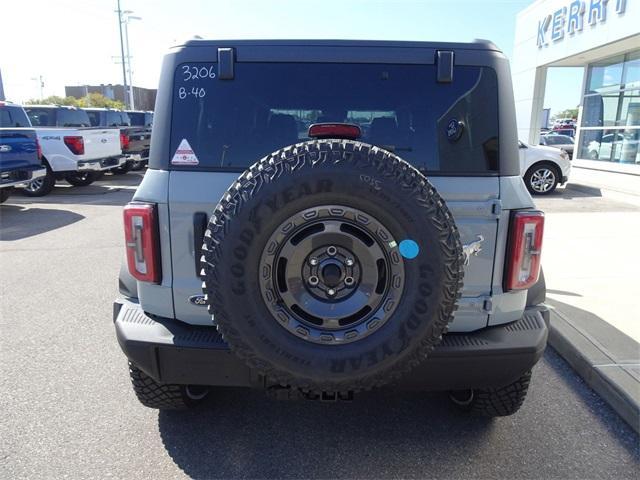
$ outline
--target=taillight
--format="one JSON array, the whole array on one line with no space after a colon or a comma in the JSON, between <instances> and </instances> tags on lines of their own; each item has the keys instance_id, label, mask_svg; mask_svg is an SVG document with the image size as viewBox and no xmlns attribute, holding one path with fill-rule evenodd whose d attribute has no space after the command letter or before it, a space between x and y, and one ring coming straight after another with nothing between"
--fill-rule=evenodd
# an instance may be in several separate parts
<instances>
[{"instance_id":1,"label":"taillight","mask_svg":"<svg viewBox=\"0 0 640 480\"><path fill-rule=\"evenodd\" d=\"M156 207L152 204L136 203L130 203L124 207L124 221L126 252L129 271L133 277L140 281L155 283L159 283L161 278L159 239Z\"/></svg>"},{"instance_id":2,"label":"taillight","mask_svg":"<svg viewBox=\"0 0 640 480\"><path fill-rule=\"evenodd\" d=\"M361 130L359 126L354 124L338 123L318 123L310 125L308 132L308 136L311 138L342 138L355 140L361 136Z\"/></svg>"},{"instance_id":3,"label":"taillight","mask_svg":"<svg viewBox=\"0 0 640 480\"><path fill-rule=\"evenodd\" d=\"M120 133L120 142L121 148L122 150L126 150L129 146L129 142L130 142L129 136L124 133Z\"/></svg>"},{"instance_id":4,"label":"taillight","mask_svg":"<svg viewBox=\"0 0 640 480\"><path fill-rule=\"evenodd\" d=\"M38 160L42 160L42 149L40 144L37 138L36 139L36 146L37 156Z\"/></svg>"},{"instance_id":5,"label":"taillight","mask_svg":"<svg viewBox=\"0 0 640 480\"><path fill-rule=\"evenodd\" d=\"M82 136L64 136L63 140L66 146L76 155L84 155L84 141Z\"/></svg>"},{"instance_id":6,"label":"taillight","mask_svg":"<svg viewBox=\"0 0 640 480\"><path fill-rule=\"evenodd\" d=\"M509 237L505 275L505 291L528 289L538 281L539 274L544 225L544 214L540 211L523 210L512 213L509 231Z\"/></svg>"}]
</instances>

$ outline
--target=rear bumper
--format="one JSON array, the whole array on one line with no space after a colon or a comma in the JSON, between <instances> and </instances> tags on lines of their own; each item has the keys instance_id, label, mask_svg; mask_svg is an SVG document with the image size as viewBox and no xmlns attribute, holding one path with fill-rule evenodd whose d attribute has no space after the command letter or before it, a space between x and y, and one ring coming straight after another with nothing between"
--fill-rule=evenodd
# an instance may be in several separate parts
<instances>
[{"instance_id":1,"label":"rear bumper","mask_svg":"<svg viewBox=\"0 0 640 480\"><path fill-rule=\"evenodd\" d=\"M120 155L102 159L81 161L78 161L78 171L84 172L87 171L107 171L112 169L123 165L127 161L126 156Z\"/></svg>"},{"instance_id":2,"label":"rear bumper","mask_svg":"<svg viewBox=\"0 0 640 480\"><path fill-rule=\"evenodd\" d=\"M264 381L231 352L214 327L194 326L175 320L147 316L137 303L126 300L118 300L114 305L114 321L118 341L126 357L158 382L165 383L260 387L266 385ZM542 355L547 344L549 312L543 305L526 310L521 320L502 326L492 327L468 334L447 334L426 360L391 387L400 389L423 390L455 390L471 388L504 386L514 381L535 365Z\"/></svg>"},{"instance_id":3,"label":"rear bumper","mask_svg":"<svg viewBox=\"0 0 640 480\"><path fill-rule=\"evenodd\" d=\"M27 185L31 181L45 176L47 172L45 168L38 166L34 168L22 168L14 170L0 172L0 188L17 187L22 187Z\"/></svg>"},{"instance_id":4,"label":"rear bumper","mask_svg":"<svg viewBox=\"0 0 640 480\"><path fill-rule=\"evenodd\" d=\"M127 161L134 162L148 162L148 153L145 154L143 151L142 153L130 154L127 157Z\"/></svg>"}]
</instances>

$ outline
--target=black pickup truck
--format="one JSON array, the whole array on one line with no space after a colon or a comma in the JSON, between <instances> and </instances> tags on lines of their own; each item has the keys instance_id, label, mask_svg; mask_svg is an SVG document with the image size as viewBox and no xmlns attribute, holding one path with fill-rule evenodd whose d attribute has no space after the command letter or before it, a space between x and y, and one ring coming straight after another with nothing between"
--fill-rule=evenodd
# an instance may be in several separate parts
<instances>
[{"instance_id":1,"label":"black pickup truck","mask_svg":"<svg viewBox=\"0 0 640 480\"><path fill-rule=\"evenodd\" d=\"M150 139L152 130L154 113L151 111L145 111L125 110L131 121L131 125L137 127L146 127L149 137L144 136L148 139ZM148 163L149 155L149 148L147 148L142 154L140 159L133 162L132 170L141 170Z\"/></svg>"},{"instance_id":2,"label":"black pickup truck","mask_svg":"<svg viewBox=\"0 0 640 480\"><path fill-rule=\"evenodd\" d=\"M151 128L149 127L135 125L132 121L127 112L113 109L99 108L85 108L90 120L92 126L115 127L119 127L121 132L121 137L122 153L127 157L127 161L124 165L113 170L113 173L120 174L126 173L132 169L140 169L139 163L148 158L151 134Z\"/></svg>"},{"instance_id":3,"label":"black pickup truck","mask_svg":"<svg viewBox=\"0 0 640 480\"><path fill-rule=\"evenodd\" d=\"M15 188L23 187L31 181L45 176L46 170L41 161L41 153L36 134L23 110L18 106L0 101L0 203L5 202L9 197Z\"/></svg>"}]
</instances>

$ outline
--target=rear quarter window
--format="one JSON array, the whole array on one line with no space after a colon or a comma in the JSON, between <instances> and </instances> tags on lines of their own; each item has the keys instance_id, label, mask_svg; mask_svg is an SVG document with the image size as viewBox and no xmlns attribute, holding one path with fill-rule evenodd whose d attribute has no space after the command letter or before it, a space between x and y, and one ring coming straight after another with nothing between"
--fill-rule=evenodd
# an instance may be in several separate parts
<instances>
[{"instance_id":1,"label":"rear quarter window","mask_svg":"<svg viewBox=\"0 0 640 480\"><path fill-rule=\"evenodd\" d=\"M171 156L185 139L198 158L198 166L177 166L171 168L242 170L269 153L285 146L309 139L307 134L310 124L322 122L345 122L359 124L363 133L361 140L391 150L423 171L449 173L491 174L498 171L498 98L496 73L488 67L456 66L452 83L436 83L436 67L432 65L350 64L316 63L236 63L234 80L218 80L216 63L179 64L174 79L171 137Z\"/></svg>"}]
</instances>

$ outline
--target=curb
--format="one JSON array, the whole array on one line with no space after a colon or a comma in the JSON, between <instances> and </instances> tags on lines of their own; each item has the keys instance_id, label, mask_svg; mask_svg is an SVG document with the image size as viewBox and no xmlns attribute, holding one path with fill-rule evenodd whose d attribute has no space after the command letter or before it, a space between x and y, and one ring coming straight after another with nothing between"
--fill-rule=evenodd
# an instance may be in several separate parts
<instances>
[{"instance_id":1,"label":"curb","mask_svg":"<svg viewBox=\"0 0 640 480\"><path fill-rule=\"evenodd\" d=\"M579 328L561 312L554 308L551 312L550 330L548 342L572 367L583 378L587 384L607 402L636 432L640 434L640 376L630 368L638 363L632 364L630 360L621 363L615 360L615 356L599 342L587 333ZM618 336L622 335L617 329L607 324L613 333ZM629 342L637 343L628 337Z\"/></svg>"},{"instance_id":2,"label":"curb","mask_svg":"<svg viewBox=\"0 0 640 480\"><path fill-rule=\"evenodd\" d=\"M640 173L624 171L606 169L602 168L596 168L588 166L574 165L572 165L573 168L589 170L594 171L598 171L617 174L635 176L640 176Z\"/></svg>"}]
</instances>

